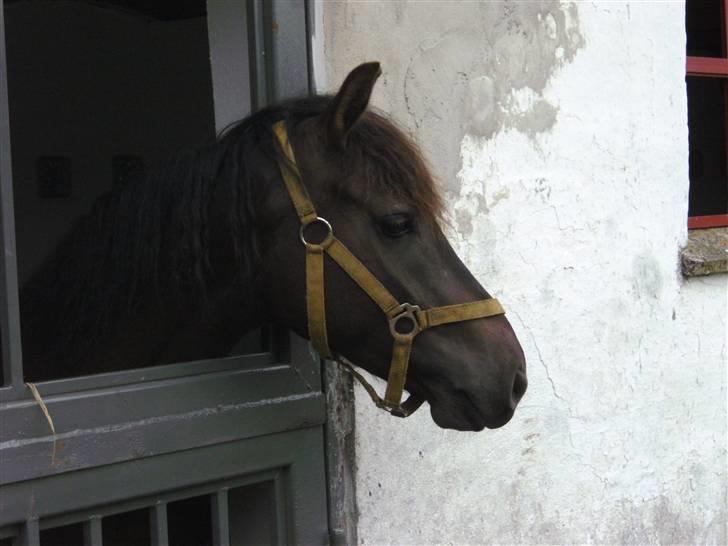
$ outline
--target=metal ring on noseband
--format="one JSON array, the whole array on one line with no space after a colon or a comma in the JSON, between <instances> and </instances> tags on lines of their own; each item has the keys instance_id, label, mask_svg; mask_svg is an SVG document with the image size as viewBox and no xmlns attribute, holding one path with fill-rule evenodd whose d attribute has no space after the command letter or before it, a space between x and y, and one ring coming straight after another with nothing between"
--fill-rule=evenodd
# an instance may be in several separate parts
<instances>
[{"instance_id":1,"label":"metal ring on noseband","mask_svg":"<svg viewBox=\"0 0 728 546\"><path fill-rule=\"evenodd\" d=\"M300 226L299 235L300 240L307 248L316 249L326 249L333 241L333 229L330 223L325 218L317 216L316 218ZM306 240L304 230L309 227L317 223L321 223L327 230L327 234L320 243L313 243Z\"/></svg>"}]
</instances>

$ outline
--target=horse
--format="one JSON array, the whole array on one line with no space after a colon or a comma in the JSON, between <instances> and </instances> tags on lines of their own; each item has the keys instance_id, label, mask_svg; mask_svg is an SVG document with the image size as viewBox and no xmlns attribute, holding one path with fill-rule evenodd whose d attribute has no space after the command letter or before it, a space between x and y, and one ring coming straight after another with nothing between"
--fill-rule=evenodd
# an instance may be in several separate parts
<instances>
[{"instance_id":1,"label":"horse","mask_svg":"<svg viewBox=\"0 0 728 546\"><path fill-rule=\"evenodd\" d=\"M299 240L299 221L283 180L282 167L288 160L272 129L277 122L285 124L301 177L321 218L326 218L338 237L396 299L425 307L446 306L491 297L458 258L443 232L444 203L431 172L414 142L384 115L369 108L370 95L381 71L378 63L365 63L351 71L335 95L308 97L266 107L225 130L212 144L179 153L167 168L104 194L21 291L22 334L26 380L36 381L228 355L243 334L270 321L307 338L306 251ZM500 427L509 421L527 386L525 358L515 333L503 314L443 325L421 332L412 346L405 389L428 404L434 422L442 428L473 431ZM381 310L342 268L327 258L324 263L328 344L332 351L379 377L387 378L393 335Z\"/></svg>"}]
</instances>

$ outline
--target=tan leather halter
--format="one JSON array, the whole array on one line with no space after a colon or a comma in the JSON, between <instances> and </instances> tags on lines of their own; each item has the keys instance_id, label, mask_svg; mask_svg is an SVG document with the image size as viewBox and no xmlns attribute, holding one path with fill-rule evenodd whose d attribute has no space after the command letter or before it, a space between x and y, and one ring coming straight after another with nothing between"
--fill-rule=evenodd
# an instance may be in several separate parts
<instances>
[{"instance_id":1,"label":"tan leather halter","mask_svg":"<svg viewBox=\"0 0 728 546\"><path fill-rule=\"evenodd\" d=\"M400 304L372 273L333 234L333 229L329 222L318 215L301 178L284 121L279 121L272 127L288 162L279 164L284 182L301 223L299 236L306 249L306 262L307 308L309 336L314 347L322 357L336 360L347 368L362 384L376 405L396 416L405 417L411 414L422 404L423 400L411 396L405 403L401 403L413 341L416 335L428 328L444 324L504 314L504 310L494 297L461 304L438 307L422 310L416 305L405 303ZM326 254L346 272L382 310L387 318L393 341L393 348L385 397L381 398L370 384L342 356L331 353L327 338L324 278L324 254ZM307 241L305 235L306 228L317 223L321 224L328 232L318 244Z\"/></svg>"}]
</instances>

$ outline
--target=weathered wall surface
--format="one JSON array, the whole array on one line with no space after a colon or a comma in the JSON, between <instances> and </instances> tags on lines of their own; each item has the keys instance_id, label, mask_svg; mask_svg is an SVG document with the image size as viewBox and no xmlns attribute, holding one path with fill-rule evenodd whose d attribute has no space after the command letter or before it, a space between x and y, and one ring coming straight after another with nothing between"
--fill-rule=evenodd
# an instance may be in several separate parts
<instances>
[{"instance_id":1,"label":"weathered wall surface","mask_svg":"<svg viewBox=\"0 0 728 546\"><path fill-rule=\"evenodd\" d=\"M332 91L354 65L367 60L381 60L384 72L373 103L394 116L420 141L443 184L453 217L452 242L484 286L502 300L528 356L530 387L513 421L503 429L473 434L439 430L424 411L403 422L376 411L362 391L356 391L359 539L361 544L508 543L726 543L726 412L726 275L685 281L678 272L678 253L686 238L688 152L684 74L684 7L678 2L419 2L396 2L318 2L313 58L319 89Z\"/></svg>"}]
</instances>

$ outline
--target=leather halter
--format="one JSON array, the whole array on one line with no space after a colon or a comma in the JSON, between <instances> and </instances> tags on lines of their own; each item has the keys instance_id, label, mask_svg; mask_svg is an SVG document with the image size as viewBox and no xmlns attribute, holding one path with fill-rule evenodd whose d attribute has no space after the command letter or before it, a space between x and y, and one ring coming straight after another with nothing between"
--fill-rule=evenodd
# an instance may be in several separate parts
<instances>
[{"instance_id":1,"label":"leather halter","mask_svg":"<svg viewBox=\"0 0 728 546\"><path fill-rule=\"evenodd\" d=\"M315 349L322 357L336 360L359 380L376 405L396 416L405 417L414 412L425 400L411 396L403 404L401 400L404 389L412 344L416 335L428 328L450 323L477 319L505 313L497 299L491 298L460 304L438 307L422 310L419 306L406 303L399 303L374 275L333 234L333 229L329 222L317 214L299 172L284 121L278 121L272 128L288 161L279 165L285 185L290 196L301 224L299 236L306 249L306 295L309 337ZM381 309L387 318L393 341L393 347L385 398L380 397L369 383L342 356L332 353L328 345L326 322L324 278L324 257L325 253L338 264ZM316 243L306 240L306 229L313 224L319 224L326 229L326 236Z\"/></svg>"}]
</instances>

